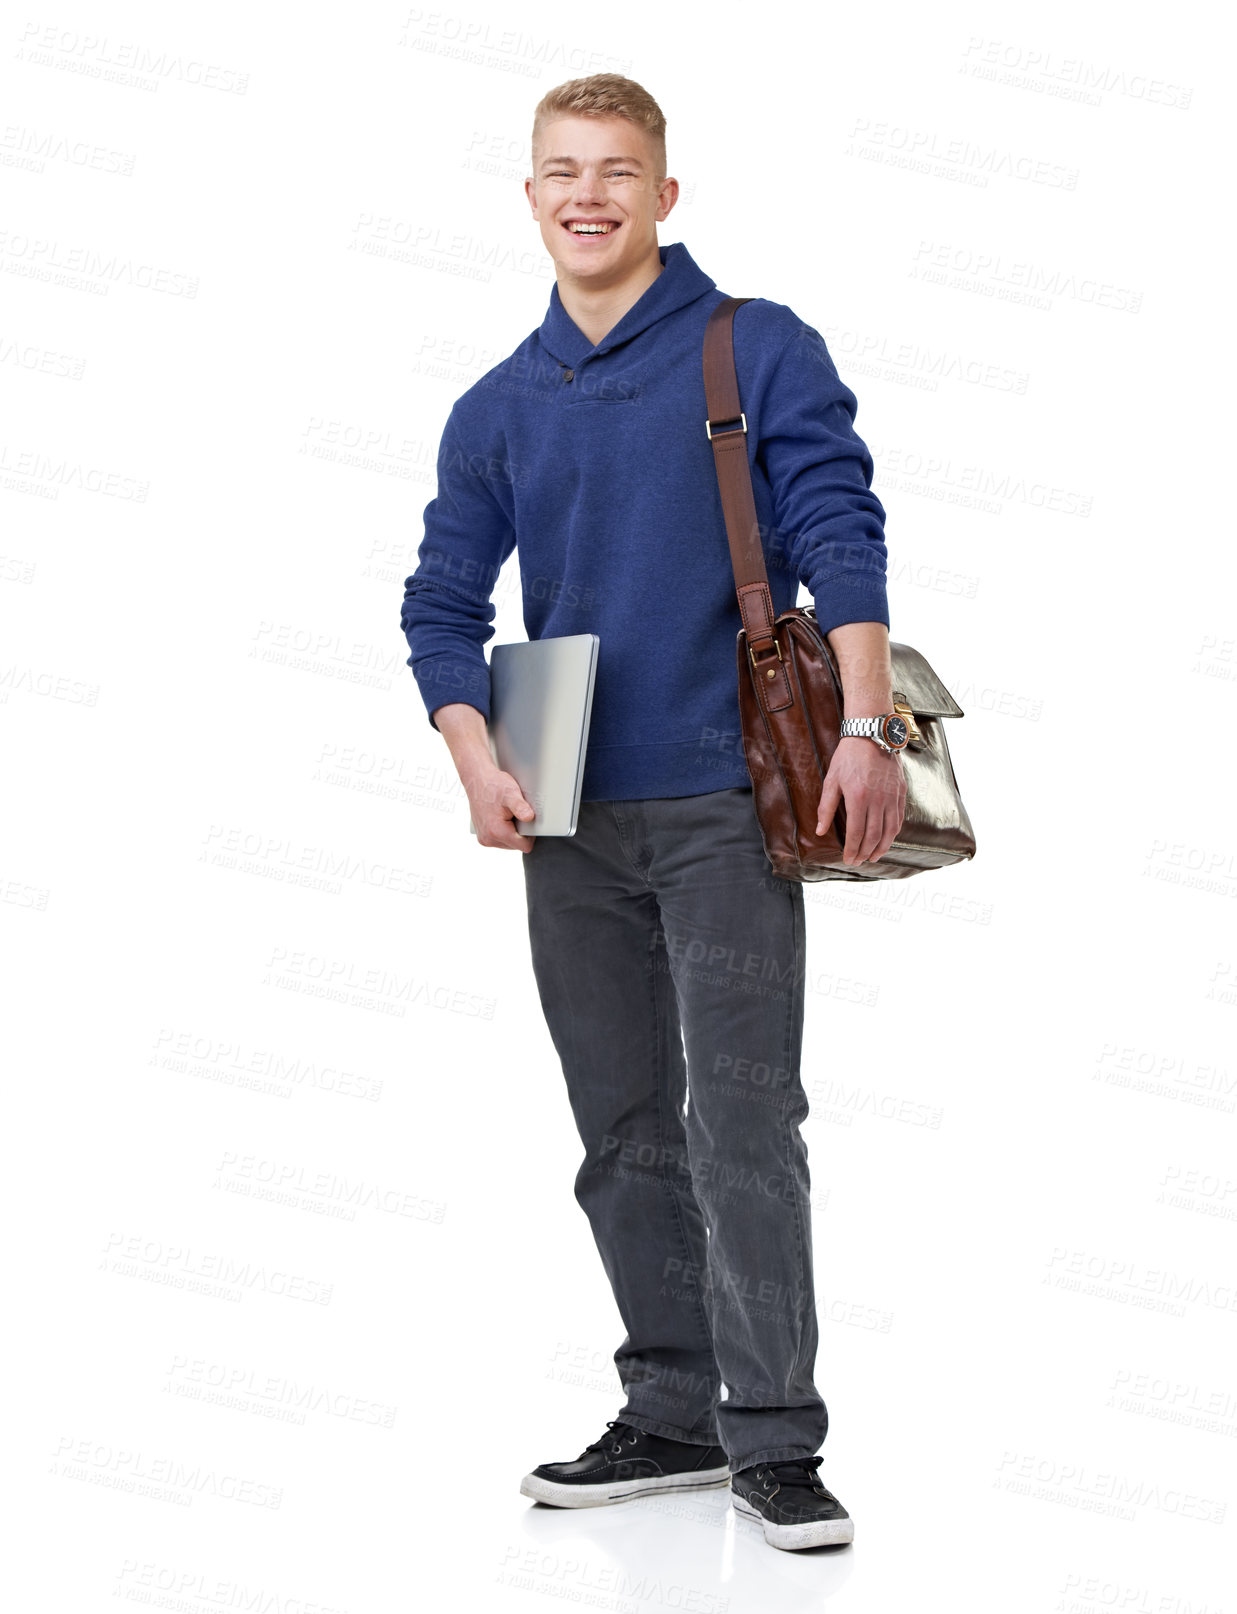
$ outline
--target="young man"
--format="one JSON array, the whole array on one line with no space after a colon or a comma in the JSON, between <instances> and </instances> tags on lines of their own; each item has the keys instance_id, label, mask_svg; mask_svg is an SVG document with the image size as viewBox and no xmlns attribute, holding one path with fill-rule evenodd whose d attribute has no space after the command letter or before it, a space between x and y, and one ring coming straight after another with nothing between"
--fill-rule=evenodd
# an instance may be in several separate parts
<instances>
[{"instance_id":1,"label":"young man","mask_svg":"<svg viewBox=\"0 0 1237 1614\"><path fill-rule=\"evenodd\" d=\"M615 1356L626 1404L577 1460L541 1464L523 1479L522 1493L553 1506L589 1506L730 1482L735 1508L783 1549L851 1541L852 1519L816 1476L829 1416L812 1380L817 1340L801 1051L805 978L803 887L772 875L756 818L741 740L734 649L741 622L706 422L701 351L707 317L724 295L678 243L660 248L657 235L680 190L666 171L665 120L652 97L632 80L605 73L559 85L536 108L527 196L557 276L544 322L454 404L442 438L437 485L401 614L418 690L460 773L481 845L522 852L534 977L586 1155L575 1180L627 1333ZM755 496L776 612L791 606L804 582L840 664L848 718L892 712L882 505L871 492L872 460L852 426L857 407L818 334L784 305L757 298L736 311L733 334ZM578 827L574 837L526 837L519 827L534 811L488 753L489 673L482 646L493 635L492 585L517 547L529 639L594 631L601 641ZM899 758L864 736L839 743L820 797L821 830L845 802L847 862L881 858L900 829L906 794Z\"/></svg>"}]
</instances>

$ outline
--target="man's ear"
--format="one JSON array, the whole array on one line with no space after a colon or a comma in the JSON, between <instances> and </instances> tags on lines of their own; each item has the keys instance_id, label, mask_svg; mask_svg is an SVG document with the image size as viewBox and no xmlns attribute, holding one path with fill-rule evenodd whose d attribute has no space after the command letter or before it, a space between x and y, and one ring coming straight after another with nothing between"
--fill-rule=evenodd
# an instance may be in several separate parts
<instances>
[{"instance_id":1,"label":"man's ear","mask_svg":"<svg viewBox=\"0 0 1237 1614\"><path fill-rule=\"evenodd\" d=\"M537 208L535 192L535 182L531 177L526 179L524 183L525 193L530 205L534 219L537 219Z\"/></svg>"}]
</instances>

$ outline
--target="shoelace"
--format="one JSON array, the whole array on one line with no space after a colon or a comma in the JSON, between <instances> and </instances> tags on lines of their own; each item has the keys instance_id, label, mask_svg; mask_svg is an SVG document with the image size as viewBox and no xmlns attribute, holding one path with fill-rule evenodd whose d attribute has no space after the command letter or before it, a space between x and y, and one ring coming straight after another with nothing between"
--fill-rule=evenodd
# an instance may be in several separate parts
<instances>
[{"instance_id":1,"label":"shoelace","mask_svg":"<svg viewBox=\"0 0 1237 1614\"><path fill-rule=\"evenodd\" d=\"M817 1455L809 1459L793 1460L772 1464L761 1464L762 1470L776 1481L779 1487L806 1487L829 1495L817 1477L817 1472L823 1461L823 1456Z\"/></svg>"},{"instance_id":2,"label":"shoelace","mask_svg":"<svg viewBox=\"0 0 1237 1614\"><path fill-rule=\"evenodd\" d=\"M619 1420L607 1421L607 1434L585 1447L585 1452L609 1450L610 1454L618 1453L624 1437L628 1432L637 1436L640 1432Z\"/></svg>"}]
</instances>

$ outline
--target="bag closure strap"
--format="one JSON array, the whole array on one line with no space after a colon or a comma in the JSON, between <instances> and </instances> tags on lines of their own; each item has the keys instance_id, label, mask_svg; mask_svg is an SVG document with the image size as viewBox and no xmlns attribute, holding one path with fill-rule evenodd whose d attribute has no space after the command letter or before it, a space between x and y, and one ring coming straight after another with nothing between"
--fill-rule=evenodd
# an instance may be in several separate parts
<instances>
[{"instance_id":1,"label":"bag closure strap","mask_svg":"<svg viewBox=\"0 0 1237 1614\"><path fill-rule=\"evenodd\" d=\"M711 312L706 327L703 352L703 367L707 414L705 432L712 446L737 595L751 664L767 708L775 711L794 703L789 679L774 629L775 620L747 456L747 422L741 407L733 344L734 311L752 298L724 298Z\"/></svg>"}]
</instances>

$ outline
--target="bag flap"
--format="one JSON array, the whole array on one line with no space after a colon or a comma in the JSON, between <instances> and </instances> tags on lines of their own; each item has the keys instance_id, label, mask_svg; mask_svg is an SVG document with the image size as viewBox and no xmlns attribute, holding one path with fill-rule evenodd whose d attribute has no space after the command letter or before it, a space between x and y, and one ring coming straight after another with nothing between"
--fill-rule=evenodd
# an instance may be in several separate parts
<instances>
[{"instance_id":1,"label":"bag flap","mask_svg":"<svg viewBox=\"0 0 1237 1614\"><path fill-rule=\"evenodd\" d=\"M893 676L893 700L907 703L915 715L938 717L962 717L964 713L921 653L908 645L891 641L890 646Z\"/></svg>"}]
</instances>

